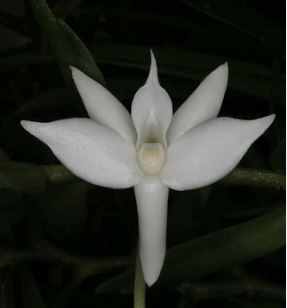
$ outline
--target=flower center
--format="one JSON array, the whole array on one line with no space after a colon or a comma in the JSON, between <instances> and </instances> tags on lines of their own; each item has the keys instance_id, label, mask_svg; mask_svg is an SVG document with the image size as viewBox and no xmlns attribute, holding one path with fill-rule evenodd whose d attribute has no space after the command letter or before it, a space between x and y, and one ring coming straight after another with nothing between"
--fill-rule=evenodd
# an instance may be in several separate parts
<instances>
[{"instance_id":1,"label":"flower center","mask_svg":"<svg viewBox=\"0 0 287 308\"><path fill-rule=\"evenodd\" d=\"M138 152L138 160L141 167L144 172L149 175L154 175L159 173L165 161L165 151L163 147L160 143L145 143L140 146L140 148Z\"/></svg>"}]
</instances>

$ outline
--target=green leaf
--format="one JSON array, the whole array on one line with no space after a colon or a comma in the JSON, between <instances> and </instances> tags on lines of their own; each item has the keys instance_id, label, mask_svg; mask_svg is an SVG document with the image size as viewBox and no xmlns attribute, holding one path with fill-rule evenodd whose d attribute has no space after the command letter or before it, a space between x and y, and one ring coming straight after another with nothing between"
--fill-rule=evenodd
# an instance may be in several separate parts
<instances>
[{"instance_id":1,"label":"green leaf","mask_svg":"<svg viewBox=\"0 0 287 308\"><path fill-rule=\"evenodd\" d=\"M284 246L285 244L285 208L279 208L277 210L244 223L211 233L205 236L197 238L186 243L176 246L168 251L163 269L158 282L158 285L174 283L182 280L195 278L228 269L266 255ZM132 285L133 271L128 271L105 282L96 289L97 293L105 293L125 289Z\"/></svg>"},{"instance_id":2,"label":"green leaf","mask_svg":"<svg viewBox=\"0 0 287 308\"><path fill-rule=\"evenodd\" d=\"M59 241L64 240L77 232L82 226L86 217L86 200L88 185L87 183L81 182L82 183L65 184L56 186L52 186L44 193L35 197L36 198L37 210L34 206L35 210L34 215L49 236Z\"/></svg>"},{"instance_id":3,"label":"green leaf","mask_svg":"<svg viewBox=\"0 0 287 308\"><path fill-rule=\"evenodd\" d=\"M281 188L285 189L285 182L286 180L285 175L264 170L240 168L236 168L228 175L218 182L221 184L242 186L263 187L272 187L276 189L280 189Z\"/></svg>"},{"instance_id":4,"label":"green leaf","mask_svg":"<svg viewBox=\"0 0 287 308\"><path fill-rule=\"evenodd\" d=\"M41 192L46 189L46 176L42 169L37 166L37 165L26 163L7 161L5 162L0 162L0 186L6 189L13 190L21 192L30 193L32 194Z\"/></svg>"},{"instance_id":5,"label":"green leaf","mask_svg":"<svg viewBox=\"0 0 287 308\"><path fill-rule=\"evenodd\" d=\"M27 268L23 268L20 273L21 275L20 279L21 287L22 294L21 295L22 298L21 303L21 307L28 308L48 308L44 300L37 284L34 279L34 278L31 273Z\"/></svg>"},{"instance_id":6,"label":"green leaf","mask_svg":"<svg viewBox=\"0 0 287 308\"><path fill-rule=\"evenodd\" d=\"M84 44L68 25L62 20L55 17L49 8L45 0L30 0L31 7L35 18L42 32L44 39L46 39L56 60L67 83L72 83L71 74L69 66L74 66L105 86L105 82L103 76L94 59Z\"/></svg>"},{"instance_id":7,"label":"green leaf","mask_svg":"<svg viewBox=\"0 0 287 308\"><path fill-rule=\"evenodd\" d=\"M286 157L285 153L286 145L286 141L285 139L281 141L277 147L276 147L271 156L271 165L274 171L281 173L284 173L286 168Z\"/></svg>"},{"instance_id":8,"label":"green leaf","mask_svg":"<svg viewBox=\"0 0 287 308\"><path fill-rule=\"evenodd\" d=\"M279 209L250 221L208 234L208 235L190 242L178 246L172 249L169 253L165 265L166 270L162 273L161 281L175 280L181 280L187 277L191 277L200 276L226 269L239 264L245 263L274 251L283 246L285 242L285 232L282 231L285 229L285 208L279 208Z\"/></svg>"}]
</instances>

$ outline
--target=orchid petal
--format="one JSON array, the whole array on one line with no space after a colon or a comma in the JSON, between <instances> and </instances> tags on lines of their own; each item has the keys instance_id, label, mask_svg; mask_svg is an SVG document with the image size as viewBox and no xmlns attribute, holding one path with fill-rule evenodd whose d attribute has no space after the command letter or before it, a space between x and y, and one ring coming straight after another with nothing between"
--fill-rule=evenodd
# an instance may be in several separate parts
<instances>
[{"instance_id":1,"label":"orchid petal","mask_svg":"<svg viewBox=\"0 0 287 308\"><path fill-rule=\"evenodd\" d=\"M191 128L204 121L214 118L218 115L223 99L226 90L228 78L228 66L226 62L208 75L200 84L197 88L175 113L171 124L168 131L168 139L169 143L173 142L185 133Z\"/></svg>"},{"instance_id":2,"label":"orchid petal","mask_svg":"<svg viewBox=\"0 0 287 308\"><path fill-rule=\"evenodd\" d=\"M132 110L131 112L133 121L138 135L137 144L138 146L143 143L148 142L159 142L166 145L166 133L172 118L172 102L167 92L159 84L156 61L152 51L151 53L151 61L150 72L145 85L138 90L134 97L132 105Z\"/></svg>"},{"instance_id":3,"label":"orchid petal","mask_svg":"<svg viewBox=\"0 0 287 308\"><path fill-rule=\"evenodd\" d=\"M113 129L117 132L123 137L130 142L135 143L135 131L130 114L122 104L106 89L99 83L89 77L75 67L71 67L73 79L81 97L90 118L94 119L100 123L109 127Z\"/></svg>"},{"instance_id":4,"label":"orchid petal","mask_svg":"<svg viewBox=\"0 0 287 308\"><path fill-rule=\"evenodd\" d=\"M211 184L225 176L237 165L252 143L270 126L276 115L271 115L266 117L253 120L242 120L230 118L216 118L205 122L193 128L171 145L168 150L166 163L162 170L161 177L164 183L171 188L178 190L194 189Z\"/></svg>"},{"instance_id":5,"label":"orchid petal","mask_svg":"<svg viewBox=\"0 0 287 308\"><path fill-rule=\"evenodd\" d=\"M138 166L135 148L126 141L119 135L111 129L98 123L93 120L81 118L74 118L72 119L60 120L48 123L42 123L27 121L21 121L21 125L30 133L49 146L58 159L73 173L84 180L93 184L113 188L125 188L132 187L140 181L142 173Z\"/></svg>"},{"instance_id":6,"label":"orchid petal","mask_svg":"<svg viewBox=\"0 0 287 308\"><path fill-rule=\"evenodd\" d=\"M168 187L161 182L157 177L146 177L144 181L135 186L135 193L137 205L139 224L139 231L140 257L145 281L148 286L151 286L158 278L162 268L164 260L166 248L166 233L167 215L168 193Z\"/></svg>"}]
</instances>

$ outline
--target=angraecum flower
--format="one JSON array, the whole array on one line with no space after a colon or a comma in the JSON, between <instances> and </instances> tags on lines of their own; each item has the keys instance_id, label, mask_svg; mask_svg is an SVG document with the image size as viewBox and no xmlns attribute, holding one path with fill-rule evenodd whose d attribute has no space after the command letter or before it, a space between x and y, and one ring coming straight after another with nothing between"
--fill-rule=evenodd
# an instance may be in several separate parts
<instances>
[{"instance_id":1,"label":"angraecum flower","mask_svg":"<svg viewBox=\"0 0 287 308\"><path fill-rule=\"evenodd\" d=\"M226 117L217 117L221 106L227 85L228 75L228 66L224 63L206 77L192 94L173 115L171 100L167 92L160 86L155 58L151 52L151 63L149 75L146 82L135 94L131 108L131 116L126 109L108 90L73 66L72 76L90 118L74 118L45 123L21 121L22 126L30 133L48 145L58 159L72 172L81 179L93 184L116 189L134 187L137 205L139 228L139 251L145 282L149 287L158 279L164 262L166 247L167 209L169 188L177 190L187 190L199 188L216 182L234 169L253 142L264 133L274 120L275 114L253 120L243 120Z\"/></svg>"}]
</instances>

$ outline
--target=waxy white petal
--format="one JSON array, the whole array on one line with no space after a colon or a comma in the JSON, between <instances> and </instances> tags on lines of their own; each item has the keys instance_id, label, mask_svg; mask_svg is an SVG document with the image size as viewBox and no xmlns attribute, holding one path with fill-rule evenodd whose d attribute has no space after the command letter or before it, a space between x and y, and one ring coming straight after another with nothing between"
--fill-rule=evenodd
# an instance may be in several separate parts
<instances>
[{"instance_id":1,"label":"waxy white petal","mask_svg":"<svg viewBox=\"0 0 287 308\"><path fill-rule=\"evenodd\" d=\"M152 52L151 53L151 63L149 75L145 85L138 90L134 97L132 105L132 118L138 135L137 146L146 142L158 142L166 145L166 133L172 118L172 102L167 92L159 85L156 61Z\"/></svg>"},{"instance_id":2,"label":"waxy white petal","mask_svg":"<svg viewBox=\"0 0 287 308\"><path fill-rule=\"evenodd\" d=\"M171 145L168 150L166 163L163 168L161 175L163 182L171 188L178 190L194 189L211 184L228 174L239 162L250 146L271 124L276 116L271 115L266 117L254 120L241 120L230 118L216 118L205 122L193 128Z\"/></svg>"},{"instance_id":3,"label":"waxy white petal","mask_svg":"<svg viewBox=\"0 0 287 308\"><path fill-rule=\"evenodd\" d=\"M147 285L150 286L158 279L163 265L166 248L166 233L167 215L168 193L168 187L161 182L157 177L146 177L142 182L135 186L135 193L137 204L139 227L139 233L140 255L144 278Z\"/></svg>"},{"instance_id":4,"label":"waxy white petal","mask_svg":"<svg viewBox=\"0 0 287 308\"><path fill-rule=\"evenodd\" d=\"M92 120L81 118L75 118L71 119L61 120L48 123L42 123L26 121L21 121L22 126L30 133L49 146L58 159L73 173L86 181L96 185L113 188L125 188L132 187L140 181L142 173L137 163L137 155L134 146L130 144L119 135L111 129Z\"/></svg>"},{"instance_id":5,"label":"waxy white petal","mask_svg":"<svg viewBox=\"0 0 287 308\"><path fill-rule=\"evenodd\" d=\"M228 78L228 66L226 62L208 75L200 84L197 88L175 113L168 131L168 140L170 144L180 137L190 129L200 123L213 118L217 116L221 107L224 95L226 90Z\"/></svg>"},{"instance_id":6,"label":"waxy white petal","mask_svg":"<svg viewBox=\"0 0 287 308\"><path fill-rule=\"evenodd\" d=\"M90 118L94 119L100 123L105 125L113 129L117 132L123 137L130 142L135 143L136 135L133 123L131 117L129 113L123 105L105 88L99 83L83 73L75 67L71 67L73 79L81 97Z\"/></svg>"}]
</instances>

